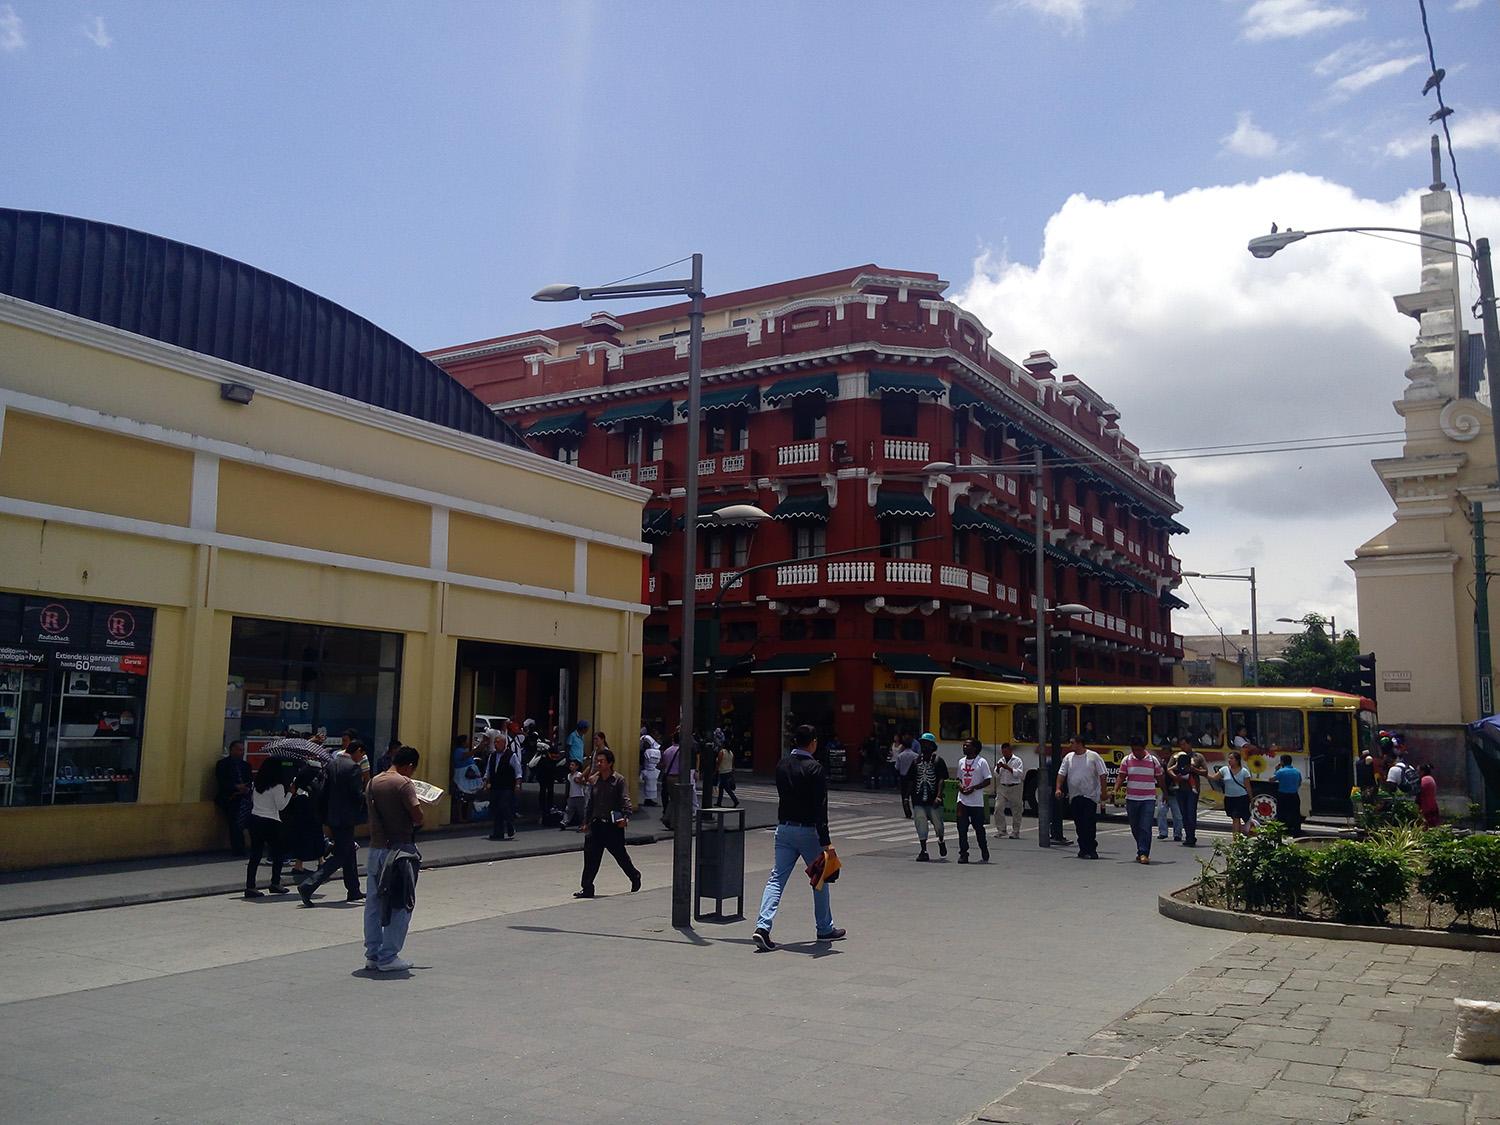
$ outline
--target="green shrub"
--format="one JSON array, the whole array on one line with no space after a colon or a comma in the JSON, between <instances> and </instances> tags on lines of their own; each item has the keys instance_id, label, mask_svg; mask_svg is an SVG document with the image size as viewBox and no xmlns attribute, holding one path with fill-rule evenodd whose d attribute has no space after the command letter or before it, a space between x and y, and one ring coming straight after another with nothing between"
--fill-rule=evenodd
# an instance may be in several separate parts
<instances>
[{"instance_id":1,"label":"green shrub","mask_svg":"<svg viewBox=\"0 0 1500 1125\"><path fill-rule=\"evenodd\" d=\"M1375 832L1385 828L1422 824L1420 811L1415 801L1404 794L1386 793L1375 799L1356 804L1356 825L1365 832Z\"/></svg>"},{"instance_id":2,"label":"green shrub","mask_svg":"<svg viewBox=\"0 0 1500 1125\"><path fill-rule=\"evenodd\" d=\"M1307 850L1289 841L1281 822L1270 821L1249 835L1235 838L1224 849L1224 888L1228 898L1253 911L1293 916L1301 914L1312 885L1312 859Z\"/></svg>"},{"instance_id":3,"label":"green shrub","mask_svg":"<svg viewBox=\"0 0 1500 1125\"><path fill-rule=\"evenodd\" d=\"M1312 865L1313 881L1316 888L1330 906L1336 921L1354 924L1382 924L1387 922L1391 906L1402 902L1410 892L1413 877L1402 855L1392 848L1372 842L1340 841L1316 851Z\"/></svg>"},{"instance_id":4,"label":"green shrub","mask_svg":"<svg viewBox=\"0 0 1500 1125\"><path fill-rule=\"evenodd\" d=\"M1443 834L1428 847L1426 869L1417 880L1418 889L1431 901L1449 906L1472 925L1474 911L1484 909L1495 910L1500 902L1500 836L1474 835L1460 839Z\"/></svg>"}]
</instances>

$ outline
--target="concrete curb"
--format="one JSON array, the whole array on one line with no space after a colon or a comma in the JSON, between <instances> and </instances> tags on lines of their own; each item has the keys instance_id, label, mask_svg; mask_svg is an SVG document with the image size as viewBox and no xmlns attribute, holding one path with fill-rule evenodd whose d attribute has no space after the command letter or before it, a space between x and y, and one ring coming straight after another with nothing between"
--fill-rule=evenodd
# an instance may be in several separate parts
<instances>
[{"instance_id":1,"label":"concrete curb","mask_svg":"<svg viewBox=\"0 0 1500 1125\"><path fill-rule=\"evenodd\" d=\"M1174 893L1158 895L1158 912L1168 918L1189 924L1244 933L1268 933L1281 935L1440 948L1474 952L1500 952L1500 935L1469 934L1436 930L1347 924L1301 919L1294 919L1242 913L1185 901L1175 896L1192 889L1196 883Z\"/></svg>"},{"instance_id":2,"label":"concrete curb","mask_svg":"<svg viewBox=\"0 0 1500 1125\"><path fill-rule=\"evenodd\" d=\"M171 901L239 894L243 892L243 877L232 881L188 887L164 888L159 890L118 895L106 895L59 903L13 908L0 908L0 922ZM582 852L582 837L575 846L530 847L502 852L467 852L423 861L422 868L426 870L578 852ZM627 835L627 845L647 845L672 838L670 831Z\"/></svg>"}]
</instances>

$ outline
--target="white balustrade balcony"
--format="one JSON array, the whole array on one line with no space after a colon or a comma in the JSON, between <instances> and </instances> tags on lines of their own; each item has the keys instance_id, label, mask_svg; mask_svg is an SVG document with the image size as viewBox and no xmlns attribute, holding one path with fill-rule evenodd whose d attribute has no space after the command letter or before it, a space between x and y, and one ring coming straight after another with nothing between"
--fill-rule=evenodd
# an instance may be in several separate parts
<instances>
[{"instance_id":1,"label":"white balustrade balcony","mask_svg":"<svg viewBox=\"0 0 1500 1125\"><path fill-rule=\"evenodd\" d=\"M746 463L746 457L744 453L726 454L721 459L721 473L735 473L744 471Z\"/></svg>"},{"instance_id":2,"label":"white balustrade balcony","mask_svg":"<svg viewBox=\"0 0 1500 1125\"><path fill-rule=\"evenodd\" d=\"M884 440L884 456L886 460L920 462L925 463L930 461L928 442L909 439L888 438Z\"/></svg>"},{"instance_id":3,"label":"white balustrade balcony","mask_svg":"<svg viewBox=\"0 0 1500 1125\"><path fill-rule=\"evenodd\" d=\"M642 465L638 471L637 476L638 482L658 481L660 467L658 464Z\"/></svg>"},{"instance_id":4,"label":"white balustrade balcony","mask_svg":"<svg viewBox=\"0 0 1500 1125\"><path fill-rule=\"evenodd\" d=\"M776 569L776 583L778 587L797 586L817 583L819 567L817 563L796 563L781 566Z\"/></svg>"},{"instance_id":5,"label":"white balustrade balcony","mask_svg":"<svg viewBox=\"0 0 1500 1125\"><path fill-rule=\"evenodd\" d=\"M942 565L939 572L939 581L941 585L965 589L969 589L969 573L964 567L949 565Z\"/></svg>"},{"instance_id":6,"label":"white balustrade balcony","mask_svg":"<svg viewBox=\"0 0 1500 1125\"><path fill-rule=\"evenodd\" d=\"M778 447L777 454L777 463L779 467L802 465L815 465L823 462L822 442L814 440L795 443Z\"/></svg>"},{"instance_id":7,"label":"white balustrade balcony","mask_svg":"<svg viewBox=\"0 0 1500 1125\"><path fill-rule=\"evenodd\" d=\"M698 573L695 577L695 591L711 591L714 587L714 575L711 573Z\"/></svg>"},{"instance_id":8,"label":"white balustrade balcony","mask_svg":"<svg viewBox=\"0 0 1500 1125\"><path fill-rule=\"evenodd\" d=\"M699 460L697 467L697 476L713 475L716 471L717 467L717 459L713 457L703 459Z\"/></svg>"},{"instance_id":9,"label":"white balustrade balcony","mask_svg":"<svg viewBox=\"0 0 1500 1125\"><path fill-rule=\"evenodd\" d=\"M988 595L991 589L991 581L990 576L972 571L970 575L971 589L975 592Z\"/></svg>"},{"instance_id":10,"label":"white balustrade balcony","mask_svg":"<svg viewBox=\"0 0 1500 1125\"><path fill-rule=\"evenodd\" d=\"M919 584L926 585L931 583L932 575L932 564L923 562L904 560L888 560L885 565L886 580L890 582Z\"/></svg>"},{"instance_id":11,"label":"white balustrade balcony","mask_svg":"<svg viewBox=\"0 0 1500 1125\"><path fill-rule=\"evenodd\" d=\"M610 474L613 479L628 482L632 479L632 469L628 467L611 470Z\"/></svg>"},{"instance_id":12,"label":"white balustrade balcony","mask_svg":"<svg viewBox=\"0 0 1500 1125\"><path fill-rule=\"evenodd\" d=\"M874 581L876 564L872 561L836 561L827 564L827 580L831 583L849 582L853 583Z\"/></svg>"}]
</instances>

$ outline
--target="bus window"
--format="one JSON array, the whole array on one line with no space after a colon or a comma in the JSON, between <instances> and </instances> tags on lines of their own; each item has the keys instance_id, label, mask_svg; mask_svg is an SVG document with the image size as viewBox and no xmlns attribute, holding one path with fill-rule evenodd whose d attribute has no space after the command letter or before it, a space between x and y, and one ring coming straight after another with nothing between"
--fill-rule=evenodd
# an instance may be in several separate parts
<instances>
[{"instance_id":1,"label":"bus window","mask_svg":"<svg viewBox=\"0 0 1500 1125\"><path fill-rule=\"evenodd\" d=\"M1229 714L1229 729L1235 737L1243 737L1265 752L1273 751L1299 753L1303 750L1302 711L1291 709L1256 708L1252 709L1230 709Z\"/></svg>"},{"instance_id":2,"label":"bus window","mask_svg":"<svg viewBox=\"0 0 1500 1125\"><path fill-rule=\"evenodd\" d=\"M1013 740L1019 742L1035 742L1037 738L1036 704L1016 704L1013 709ZM1073 736L1075 729L1074 707L1070 705L1062 705L1051 713L1061 715L1061 726L1060 739L1065 742ZM1052 733L1049 727L1049 743Z\"/></svg>"},{"instance_id":3,"label":"bus window","mask_svg":"<svg viewBox=\"0 0 1500 1125\"><path fill-rule=\"evenodd\" d=\"M1119 705L1085 705L1081 708L1082 736L1087 747L1099 744L1125 746L1135 738L1145 740L1147 736L1147 709L1143 706Z\"/></svg>"},{"instance_id":4,"label":"bus window","mask_svg":"<svg viewBox=\"0 0 1500 1125\"><path fill-rule=\"evenodd\" d=\"M945 702L939 706L939 725L938 738L943 741L956 741L970 737L972 726L972 711L969 703Z\"/></svg>"},{"instance_id":5,"label":"bus window","mask_svg":"<svg viewBox=\"0 0 1500 1125\"><path fill-rule=\"evenodd\" d=\"M1166 748L1173 747L1178 739L1187 738L1195 747L1216 748L1222 745L1223 714L1219 708L1181 708L1158 705L1151 711L1152 741L1156 746Z\"/></svg>"}]
</instances>

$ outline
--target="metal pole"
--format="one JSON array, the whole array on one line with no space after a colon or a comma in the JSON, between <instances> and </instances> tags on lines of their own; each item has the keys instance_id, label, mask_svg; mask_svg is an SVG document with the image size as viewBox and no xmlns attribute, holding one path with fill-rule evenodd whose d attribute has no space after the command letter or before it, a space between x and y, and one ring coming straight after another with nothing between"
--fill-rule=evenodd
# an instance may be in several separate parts
<instances>
[{"instance_id":1,"label":"metal pole","mask_svg":"<svg viewBox=\"0 0 1500 1125\"><path fill-rule=\"evenodd\" d=\"M1476 699L1478 718L1484 718L1493 713L1493 691L1491 645L1489 622L1487 556L1482 500L1474 500L1472 504L1474 565L1475 571L1474 628L1478 695Z\"/></svg>"},{"instance_id":2,"label":"metal pole","mask_svg":"<svg viewBox=\"0 0 1500 1125\"><path fill-rule=\"evenodd\" d=\"M691 928L692 902L693 806L692 765L696 757L694 713L694 641L696 608L698 488L698 468L701 421L701 357L703 314L702 254L694 253L692 259L690 327L684 513L684 554L681 626L681 688L678 754L677 814L674 833L672 883L672 925L677 928Z\"/></svg>"},{"instance_id":3,"label":"metal pole","mask_svg":"<svg viewBox=\"0 0 1500 1125\"><path fill-rule=\"evenodd\" d=\"M1481 318L1492 420L1492 434L1496 450L1496 473L1500 476L1500 425L1496 424L1495 413L1500 407L1500 328L1497 324L1497 310L1489 240L1481 237L1474 244L1474 258L1479 284ZM1483 501L1475 501L1473 505L1475 555L1475 624L1476 666L1479 671L1479 718L1493 713L1492 658L1487 586L1488 574L1484 535Z\"/></svg>"},{"instance_id":4,"label":"metal pole","mask_svg":"<svg viewBox=\"0 0 1500 1125\"><path fill-rule=\"evenodd\" d=\"M1253 687L1259 685L1258 628L1256 574L1255 566L1251 566L1249 575L1251 602L1251 633L1252 667L1251 683Z\"/></svg>"},{"instance_id":5,"label":"metal pole","mask_svg":"<svg viewBox=\"0 0 1500 1125\"><path fill-rule=\"evenodd\" d=\"M1050 848L1056 764L1050 760L1047 732L1047 646L1045 583L1045 542L1043 488L1043 454L1039 444L1034 450L1033 470L1035 483L1033 494L1035 544L1035 614L1037 693L1037 777L1036 796L1038 811L1038 842L1040 847Z\"/></svg>"},{"instance_id":6,"label":"metal pole","mask_svg":"<svg viewBox=\"0 0 1500 1125\"><path fill-rule=\"evenodd\" d=\"M1474 243L1474 258L1479 284L1481 319L1492 421L1492 431L1497 461L1496 471L1500 474L1500 426L1494 425L1493 413L1500 408L1500 327L1497 323L1496 296L1492 271L1489 239L1481 238Z\"/></svg>"}]
</instances>

